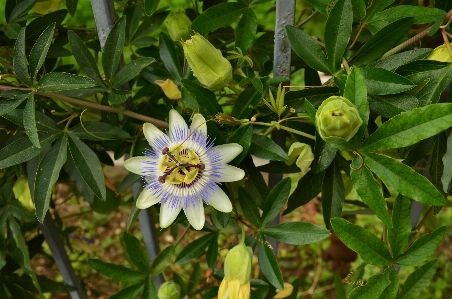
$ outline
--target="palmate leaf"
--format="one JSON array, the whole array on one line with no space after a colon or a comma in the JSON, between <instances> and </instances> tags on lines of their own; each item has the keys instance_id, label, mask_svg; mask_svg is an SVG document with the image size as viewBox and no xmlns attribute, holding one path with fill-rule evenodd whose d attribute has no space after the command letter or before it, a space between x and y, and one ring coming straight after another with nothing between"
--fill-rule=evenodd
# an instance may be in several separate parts
<instances>
[{"instance_id":1,"label":"palmate leaf","mask_svg":"<svg viewBox=\"0 0 452 299\"><path fill-rule=\"evenodd\" d=\"M28 85L30 84L30 77L28 69L28 65L26 57L25 46L25 28L22 28L16 41L14 48L14 52L13 61L14 71L19 80Z\"/></svg>"},{"instance_id":2,"label":"palmate leaf","mask_svg":"<svg viewBox=\"0 0 452 299\"><path fill-rule=\"evenodd\" d=\"M345 190L343 182L340 168L336 159L326 170L324 178L322 184L322 212L325 224L326 224L327 228L331 227L330 223L330 219L334 217L339 217L341 214L345 199Z\"/></svg>"},{"instance_id":3,"label":"palmate leaf","mask_svg":"<svg viewBox=\"0 0 452 299\"><path fill-rule=\"evenodd\" d=\"M126 232L123 233L124 243L125 249L132 263L143 273L150 274L152 270L151 266L147 252L145 248L142 244L140 240L139 240L134 236Z\"/></svg>"},{"instance_id":4,"label":"palmate leaf","mask_svg":"<svg viewBox=\"0 0 452 299\"><path fill-rule=\"evenodd\" d=\"M257 17L254 11L250 8L246 10L246 11L241 18L235 30L236 41L235 42L235 48L240 48L244 54L246 53L254 40L257 28Z\"/></svg>"},{"instance_id":5,"label":"palmate leaf","mask_svg":"<svg viewBox=\"0 0 452 299\"><path fill-rule=\"evenodd\" d=\"M160 33L159 38L160 45L159 46L159 53L162 60L166 68L174 78L177 85L182 78L182 69L180 65L175 44L168 35L164 33Z\"/></svg>"},{"instance_id":6,"label":"palmate leaf","mask_svg":"<svg viewBox=\"0 0 452 299\"><path fill-rule=\"evenodd\" d=\"M391 283L389 279L390 277L390 268L388 268L384 274L375 275L369 278L367 284L363 286L359 286L352 290L348 298L351 299L377 298L382 294L387 286Z\"/></svg>"},{"instance_id":7,"label":"palmate leaf","mask_svg":"<svg viewBox=\"0 0 452 299\"><path fill-rule=\"evenodd\" d=\"M406 280L404 284L401 292L398 297L398 298L402 299L406 299L415 298L419 295L421 291L428 287L438 267L439 263L437 259L435 259L425 264L410 274Z\"/></svg>"},{"instance_id":8,"label":"palmate leaf","mask_svg":"<svg viewBox=\"0 0 452 299\"><path fill-rule=\"evenodd\" d=\"M272 249L258 241L257 247L258 245L258 255L259 263L261 270L264 275L273 286L278 289L283 290L283 279L278 263L274 254L273 253Z\"/></svg>"},{"instance_id":9,"label":"palmate leaf","mask_svg":"<svg viewBox=\"0 0 452 299\"><path fill-rule=\"evenodd\" d=\"M123 17L119 19L111 30L108 36L104 46L102 60L102 65L104 70L105 76L109 81L113 79L119 64L120 59L124 45L125 39L125 31L126 19L127 18Z\"/></svg>"},{"instance_id":10,"label":"palmate leaf","mask_svg":"<svg viewBox=\"0 0 452 299\"><path fill-rule=\"evenodd\" d=\"M36 78L37 74L44 62L52 40L55 27L55 22L46 28L39 37L33 47L30 53L29 59L29 63L31 78L33 85Z\"/></svg>"},{"instance_id":11,"label":"palmate leaf","mask_svg":"<svg viewBox=\"0 0 452 299\"><path fill-rule=\"evenodd\" d=\"M277 216L285 204L289 196L291 184L290 178L286 178L278 183L270 192L264 204L262 218L261 227L265 227L269 223Z\"/></svg>"},{"instance_id":12,"label":"palmate leaf","mask_svg":"<svg viewBox=\"0 0 452 299\"><path fill-rule=\"evenodd\" d=\"M225 2L213 6L208 9L198 16L193 22L190 29L200 32L207 32L212 31L218 28L232 24L239 16L246 12L248 8L246 4L239 2Z\"/></svg>"},{"instance_id":13,"label":"palmate leaf","mask_svg":"<svg viewBox=\"0 0 452 299\"><path fill-rule=\"evenodd\" d=\"M393 256L397 257L401 254L408 243L411 232L411 226L410 213L411 203L409 199L400 194L396 197L393 208L392 221L393 227L388 230L388 238L389 242Z\"/></svg>"},{"instance_id":14,"label":"palmate leaf","mask_svg":"<svg viewBox=\"0 0 452 299\"><path fill-rule=\"evenodd\" d=\"M50 92L72 90L81 89L93 87L97 86L95 81L87 77L79 76L68 73L60 72L52 72L43 76L35 87L41 92Z\"/></svg>"},{"instance_id":15,"label":"palmate leaf","mask_svg":"<svg viewBox=\"0 0 452 299\"><path fill-rule=\"evenodd\" d=\"M304 245L314 243L322 240L326 238L330 235L329 231L321 227L314 224L301 222L289 222L274 226L266 227L261 230L264 234L286 244L300 245Z\"/></svg>"},{"instance_id":16,"label":"palmate leaf","mask_svg":"<svg viewBox=\"0 0 452 299\"><path fill-rule=\"evenodd\" d=\"M188 245L180 252L176 258L175 262L180 265L182 265L187 263L198 257L204 251L211 241L212 239L217 237L217 233L210 233L199 238Z\"/></svg>"},{"instance_id":17,"label":"palmate leaf","mask_svg":"<svg viewBox=\"0 0 452 299\"><path fill-rule=\"evenodd\" d=\"M122 282L136 282L142 280L146 277L146 274L141 273L123 266L104 262L104 261L97 259L89 259L88 262L91 267L98 272L106 276L111 279Z\"/></svg>"},{"instance_id":18,"label":"palmate leaf","mask_svg":"<svg viewBox=\"0 0 452 299\"><path fill-rule=\"evenodd\" d=\"M139 58L135 60L134 60L128 64L123 67L115 76L111 81L112 85L115 86L119 86L131 80L135 77L140 73L142 69L155 62L155 58Z\"/></svg>"}]
</instances>

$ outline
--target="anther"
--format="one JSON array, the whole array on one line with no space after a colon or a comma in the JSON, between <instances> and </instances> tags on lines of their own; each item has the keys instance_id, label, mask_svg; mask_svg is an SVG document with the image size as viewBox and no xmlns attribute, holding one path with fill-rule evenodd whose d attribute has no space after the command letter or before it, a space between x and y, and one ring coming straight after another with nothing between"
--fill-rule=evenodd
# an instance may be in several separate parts
<instances>
[{"instance_id":1,"label":"anther","mask_svg":"<svg viewBox=\"0 0 452 299\"><path fill-rule=\"evenodd\" d=\"M163 184L165 183L165 179L166 175L162 175L164 176L160 176L159 175L158 180L161 184Z\"/></svg>"},{"instance_id":2,"label":"anther","mask_svg":"<svg viewBox=\"0 0 452 299\"><path fill-rule=\"evenodd\" d=\"M167 147L166 147L162 149L162 154L165 155L169 152L169 148Z\"/></svg>"},{"instance_id":3,"label":"anther","mask_svg":"<svg viewBox=\"0 0 452 299\"><path fill-rule=\"evenodd\" d=\"M200 170L204 170L205 168L205 164L204 163L200 163L195 166Z\"/></svg>"}]
</instances>

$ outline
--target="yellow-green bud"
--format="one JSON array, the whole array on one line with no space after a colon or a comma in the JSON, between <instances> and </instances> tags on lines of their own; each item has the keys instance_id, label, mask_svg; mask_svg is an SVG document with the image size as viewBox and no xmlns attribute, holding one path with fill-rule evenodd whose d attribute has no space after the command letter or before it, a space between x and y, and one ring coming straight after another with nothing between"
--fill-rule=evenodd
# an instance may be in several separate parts
<instances>
[{"instance_id":1,"label":"yellow-green bud","mask_svg":"<svg viewBox=\"0 0 452 299\"><path fill-rule=\"evenodd\" d=\"M160 86L167 97L172 100L177 100L182 98L181 93L178 87L172 80L168 79L164 81L162 80L156 80L155 83Z\"/></svg>"},{"instance_id":2,"label":"yellow-green bud","mask_svg":"<svg viewBox=\"0 0 452 299\"><path fill-rule=\"evenodd\" d=\"M357 132L362 123L362 121L356 108L348 99L338 96L332 96L325 100L318 109L315 118L318 131L322 139L333 138L337 139L337 138L349 141Z\"/></svg>"},{"instance_id":3,"label":"yellow-green bud","mask_svg":"<svg viewBox=\"0 0 452 299\"><path fill-rule=\"evenodd\" d=\"M168 281L170 282L166 282L161 285L158 291L158 295L159 299L179 299L181 290L179 285L172 281Z\"/></svg>"},{"instance_id":4,"label":"yellow-green bud","mask_svg":"<svg viewBox=\"0 0 452 299\"><path fill-rule=\"evenodd\" d=\"M173 41L185 41L190 38L190 30L189 28L192 22L186 15L184 9L180 8L171 15L165 23L169 35Z\"/></svg>"},{"instance_id":5,"label":"yellow-green bud","mask_svg":"<svg viewBox=\"0 0 452 299\"><path fill-rule=\"evenodd\" d=\"M218 296L219 299L250 299L250 285L251 267L252 251L250 247L246 247L242 240L242 242L231 249L226 256L224 266L224 271L225 275L223 280L220 285Z\"/></svg>"},{"instance_id":6,"label":"yellow-green bud","mask_svg":"<svg viewBox=\"0 0 452 299\"><path fill-rule=\"evenodd\" d=\"M296 164L301 170L301 172L305 174L308 170L311 164L314 159L314 155L312 151L311 146L307 144L298 142L294 142L290 147L288 153L289 158L286 162L287 165L291 165L296 159Z\"/></svg>"},{"instance_id":7,"label":"yellow-green bud","mask_svg":"<svg viewBox=\"0 0 452 299\"><path fill-rule=\"evenodd\" d=\"M28 210L30 212L34 212L35 208L34 204L31 198L31 195L28 183L28 179L24 176L22 176L14 183L13 188L13 192L16 199L20 202L22 206Z\"/></svg>"},{"instance_id":8,"label":"yellow-green bud","mask_svg":"<svg viewBox=\"0 0 452 299\"><path fill-rule=\"evenodd\" d=\"M434 49L426 59L429 60L434 60L442 62L452 62L452 58L447 48L447 45L445 44L442 45Z\"/></svg>"},{"instance_id":9,"label":"yellow-green bud","mask_svg":"<svg viewBox=\"0 0 452 299\"><path fill-rule=\"evenodd\" d=\"M220 50L216 49L209 41L199 34L197 33L185 42L183 44L184 53L190 66L193 71L194 75L203 85L212 90L218 90L228 86L232 79L232 67L229 61L221 54Z\"/></svg>"}]
</instances>

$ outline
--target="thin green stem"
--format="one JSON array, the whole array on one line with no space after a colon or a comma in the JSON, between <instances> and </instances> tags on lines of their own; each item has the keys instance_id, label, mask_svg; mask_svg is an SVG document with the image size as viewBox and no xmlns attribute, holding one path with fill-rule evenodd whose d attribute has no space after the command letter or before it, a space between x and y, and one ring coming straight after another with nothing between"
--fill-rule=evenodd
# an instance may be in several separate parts
<instances>
[{"instance_id":1,"label":"thin green stem","mask_svg":"<svg viewBox=\"0 0 452 299\"><path fill-rule=\"evenodd\" d=\"M351 71L347 61L343 56L342 59L342 64L343 64L345 69L348 75L349 74L351 73Z\"/></svg>"},{"instance_id":2,"label":"thin green stem","mask_svg":"<svg viewBox=\"0 0 452 299\"><path fill-rule=\"evenodd\" d=\"M174 245L175 248L181 241L188 231L191 226L190 223L186 226L186 227L182 234L179 238Z\"/></svg>"},{"instance_id":3,"label":"thin green stem","mask_svg":"<svg viewBox=\"0 0 452 299\"><path fill-rule=\"evenodd\" d=\"M319 11L314 11L314 12L301 22L294 27L300 27L302 26L311 20L317 15L319 14Z\"/></svg>"},{"instance_id":4,"label":"thin green stem","mask_svg":"<svg viewBox=\"0 0 452 299\"><path fill-rule=\"evenodd\" d=\"M280 125L278 123L277 127L275 124L266 123L262 122L250 122L250 124L267 126L269 127L273 127L278 129L282 129L288 132L289 132L306 137L311 139L316 140L315 136L305 133L295 129L290 128L286 126Z\"/></svg>"}]
</instances>

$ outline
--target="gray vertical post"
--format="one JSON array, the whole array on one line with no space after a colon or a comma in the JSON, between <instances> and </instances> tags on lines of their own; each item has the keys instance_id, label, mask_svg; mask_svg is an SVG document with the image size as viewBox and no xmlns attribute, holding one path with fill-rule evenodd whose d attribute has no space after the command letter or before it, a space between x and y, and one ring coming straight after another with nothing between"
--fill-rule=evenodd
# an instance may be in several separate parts
<instances>
[{"instance_id":1,"label":"gray vertical post","mask_svg":"<svg viewBox=\"0 0 452 299\"><path fill-rule=\"evenodd\" d=\"M50 212L47 212L43 224L39 224L42 231L44 235L46 241L52 253L54 259L59 271L64 279L65 284L76 289L69 292L72 299L85 299L86 297L84 292L78 279L75 274L74 270L68 257L63 243L60 237L60 235L55 225L51 216Z\"/></svg>"},{"instance_id":2,"label":"gray vertical post","mask_svg":"<svg viewBox=\"0 0 452 299\"><path fill-rule=\"evenodd\" d=\"M273 65L274 76L283 76L290 77L291 55L291 49L285 30L285 25L294 25L295 5L295 0L276 0L276 13L275 36L274 59L274 67ZM284 131L275 131L272 135L272 139L280 146L284 149L285 145L286 135ZM282 180L282 174L275 173L277 174L269 174L269 190L273 189L275 185ZM267 238L272 247L275 255L277 254L278 246L278 242L272 238ZM279 221L279 216L272 222L276 225Z\"/></svg>"},{"instance_id":3,"label":"gray vertical post","mask_svg":"<svg viewBox=\"0 0 452 299\"><path fill-rule=\"evenodd\" d=\"M101 48L102 50L108 36L116 21L116 15L113 0L91 0L92 7L98 33ZM150 210L148 209L140 211L138 218L140 225L144 242L148 253L149 258L152 262L159 253L159 249L157 235L155 230L154 221L151 216ZM157 290L164 281L162 274L154 277L154 282L157 288ZM134 197L138 197L139 183L132 186ZM126 103L126 107L131 111L133 108L130 100ZM121 88L126 89L130 89L127 83Z\"/></svg>"}]
</instances>

